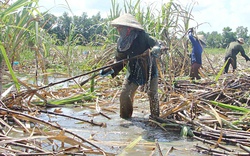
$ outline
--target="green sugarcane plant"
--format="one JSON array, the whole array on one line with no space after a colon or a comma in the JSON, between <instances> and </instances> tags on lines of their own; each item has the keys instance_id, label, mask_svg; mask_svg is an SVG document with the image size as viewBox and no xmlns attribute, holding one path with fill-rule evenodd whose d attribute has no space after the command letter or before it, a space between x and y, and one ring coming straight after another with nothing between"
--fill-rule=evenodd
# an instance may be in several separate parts
<instances>
[{"instance_id":1,"label":"green sugarcane plant","mask_svg":"<svg viewBox=\"0 0 250 156\"><path fill-rule=\"evenodd\" d=\"M37 1L33 0L17 0L12 4L8 1L2 5L1 4L1 8L0 17L1 17L0 24L0 28L1 32L0 36L1 44L1 52L4 61L2 62L0 70L3 70L6 66L10 72L16 86L16 89L18 90L21 88L16 80L16 77L12 69L12 65L11 64L14 60L18 58L18 55L22 52L23 48L27 47L29 39L27 38L33 38L31 37L35 35L35 22L37 19L35 14L39 13L37 9ZM0 82L2 83L3 72L0 72L0 77L1 81Z\"/></svg>"},{"instance_id":2,"label":"green sugarcane plant","mask_svg":"<svg viewBox=\"0 0 250 156\"><path fill-rule=\"evenodd\" d=\"M185 7L184 7L172 0L168 3L164 3L158 7L154 1L149 5L145 7L141 0L133 1L129 0L125 0L123 5L123 9L121 9L119 4L116 0L112 0L112 7L110 11L110 15L107 23L118 17L122 13L130 13L135 16L137 20L141 23L145 30L152 36L159 40L163 41L169 48L168 55L164 55L162 62L164 62L163 66L164 70L170 72L164 72L168 75L164 75L164 77L168 78L170 82L174 81L174 77L185 74L188 70L187 62L188 62L187 54L187 50L183 51L182 46L187 43L183 43L184 37L186 32L189 27L190 21L194 20L192 16L193 7L197 3L192 3ZM114 32L109 34L110 41L113 35L113 41L116 41L117 32L113 31ZM184 36L180 38L180 39L176 36ZM109 30L105 32L110 32Z\"/></svg>"},{"instance_id":3,"label":"green sugarcane plant","mask_svg":"<svg viewBox=\"0 0 250 156\"><path fill-rule=\"evenodd\" d=\"M192 16L192 12L193 8L196 3L194 2L189 4L181 11L183 15L182 17L183 25L182 31L184 35L185 34L186 34L190 26L189 25L191 20L194 20ZM188 58L188 51L187 46L188 48L186 40L183 40L182 43L184 50L184 61L182 62L186 62L186 61ZM180 75L183 75L185 71L186 67L185 65L187 64L183 63L181 68Z\"/></svg>"}]
</instances>

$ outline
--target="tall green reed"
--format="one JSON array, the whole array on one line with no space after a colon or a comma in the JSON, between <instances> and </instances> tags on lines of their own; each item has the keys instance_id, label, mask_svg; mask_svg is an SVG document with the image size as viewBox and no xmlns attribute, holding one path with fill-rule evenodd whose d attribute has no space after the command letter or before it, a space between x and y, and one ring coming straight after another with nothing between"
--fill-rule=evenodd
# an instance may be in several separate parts
<instances>
[{"instance_id":1,"label":"tall green reed","mask_svg":"<svg viewBox=\"0 0 250 156\"><path fill-rule=\"evenodd\" d=\"M35 35L35 24L34 24L37 19L35 15L36 14L38 13L37 6L37 1L28 0L18 0L13 3L12 5L10 1L9 1L0 6L1 7L0 18L1 16L0 24L0 28L1 32L0 36L1 44L1 51L3 58L4 62L2 62L1 69L2 71L7 65L7 67L10 72L14 82L17 90L21 89L17 81L16 76L13 71L11 64L18 56L19 54L27 44L30 38ZM1 81L0 82L2 82L2 80L3 72L0 72L0 77Z\"/></svg>"},{"instance_id":2,"label":"tall green reed","mask_svg":"<svg viewBox=\"0 0 250 156\"><path fill-rule=\"evenodd\" d=\"M186 45L186 38L184 37L186 32L189 27L190 21L194 20L192 17L193 6L197 3L191 3L184 7L172 0L167 3L160 4L153 1L147 5L142 1L138 0L134 1L130 0L125 0L123 4L123 8L121 8L119 2L118 4L116 0L112 0L112 7L110 13L112 13L109 19L110 21L117 17L122 13L130 13L135 16L137 20L141 23L146 31L152 36L162 41L165 45L169 47L170 50L167 52L171 55L166 55L164 59L165 64L166 70L170 71L168 77L173 78L177 75L182 75L187 68L186 64L187 60L187 49L185 49Z\"/></svg>"}]
</instances>

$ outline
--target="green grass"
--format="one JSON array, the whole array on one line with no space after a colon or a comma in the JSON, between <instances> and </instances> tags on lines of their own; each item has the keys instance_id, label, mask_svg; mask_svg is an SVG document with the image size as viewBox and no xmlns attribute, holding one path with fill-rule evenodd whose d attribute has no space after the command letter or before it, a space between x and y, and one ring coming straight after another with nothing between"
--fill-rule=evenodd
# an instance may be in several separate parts
<instances>
[{"instance_id":1,"label":"green grass","mask_svg":"<svg viewBox=\"0 0 250 156\"><path fill-rule=\"evenodd\" d=\"M225 54L225 49L221 48L205 48L204 51L205 52L208 54Z\"/></svg>"},{"instance_id":2,"label":"green grass","mask_svg":"<svg viewBox=\"0 0 250 156\"><path fill-rule=\"evenodd\" d=\"M99 50L103 47L99 46L85 46L77 45L77 46L76 50L83 51ZM60 50L62 50L66 47L61 46L57 46L57 48Z\"/></svg>"},{"instance_id":3,"label":"green grass","mask_svg":"<svg viewBox=\"0 0 250 156\"><path fill-rule=\"evenodd\" d=\"M17 61L24 62L31 61L35 59L35 52L30 50L25 50L18 56L20 56L20 60Z\"/></svg>"}]
</instances>

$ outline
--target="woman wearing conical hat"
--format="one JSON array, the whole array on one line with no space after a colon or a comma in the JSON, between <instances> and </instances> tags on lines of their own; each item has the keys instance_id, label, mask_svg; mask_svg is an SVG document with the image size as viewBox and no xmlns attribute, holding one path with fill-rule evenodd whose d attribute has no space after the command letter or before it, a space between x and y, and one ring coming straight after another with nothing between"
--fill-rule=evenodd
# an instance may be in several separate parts
<instances>
[{"instance_id":1,"label":"woman wearing conical hat","mask_svg":"<svg viewBox=\"0 0 250 156\"><path fill-rule=\"evenodd\" d=\"M127 65L127 72L124 80L120 97L120 118L130 118L133 113L133 104L135 93L139 86L148 85L147 93L149 98L150 108L151 117L158 117L159 115L158 87L158 74L155 57L150 56L152 55L148 55L142 58L139 57L131 60L126 64L121 64L118 66L113 67L113 69L109 71L105 71L102 73L109 73L114 77ZM117 50L115 58L117 62L118 61L124 59L133 57L139 55L143 53L149 49L153 49L156 53L160 51L160 48L156 46L158 42L147 34L141 24L130 14L124 14L112 21L111 25L117 28L120 36L117 42Z\"/></svg>"}]
</instances>

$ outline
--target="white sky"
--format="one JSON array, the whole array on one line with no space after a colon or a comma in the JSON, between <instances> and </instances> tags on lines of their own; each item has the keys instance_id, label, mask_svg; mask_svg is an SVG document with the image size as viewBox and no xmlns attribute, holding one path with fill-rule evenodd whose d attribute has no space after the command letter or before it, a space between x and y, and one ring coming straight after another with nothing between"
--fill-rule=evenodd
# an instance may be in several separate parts
<instances>
[{"instance_id":1,"label":"white sky","mask_svg":"<svg viewBox=\"0 0 250 156\"><path fill-rule=\"evenodd\" d=\"M247 27L250 33L250 23L247 19L250 14L250 0L239 0L241 1L233 0L175 0L173 1L182 4L185 8L187 5L194 4L191 2L196 2L193 8L192 14L197 23L203 23L197 31L211 32L214 31L221 33L224 27L230 27L234 32L238 26ZM74 15L80 16L83 12L87 13L89 17L96 15L99 11L103 17L106 17L110 10L112 6L111 4L111 0L40 0L39 4L43 9L41 8L42 11L50 9L50 13L55 14L53 15L61 16L63 12L70 12L67 8L67 1ZM160 6L163 2L167 2L170 0L141 0L142 4L146 4L147 7L150 4L156 8ZM119 7L123 7L123 0L115 0L121 2ZM191 24L190 27L196 26L196 24Z\"/></svg>"}]
</instances>

